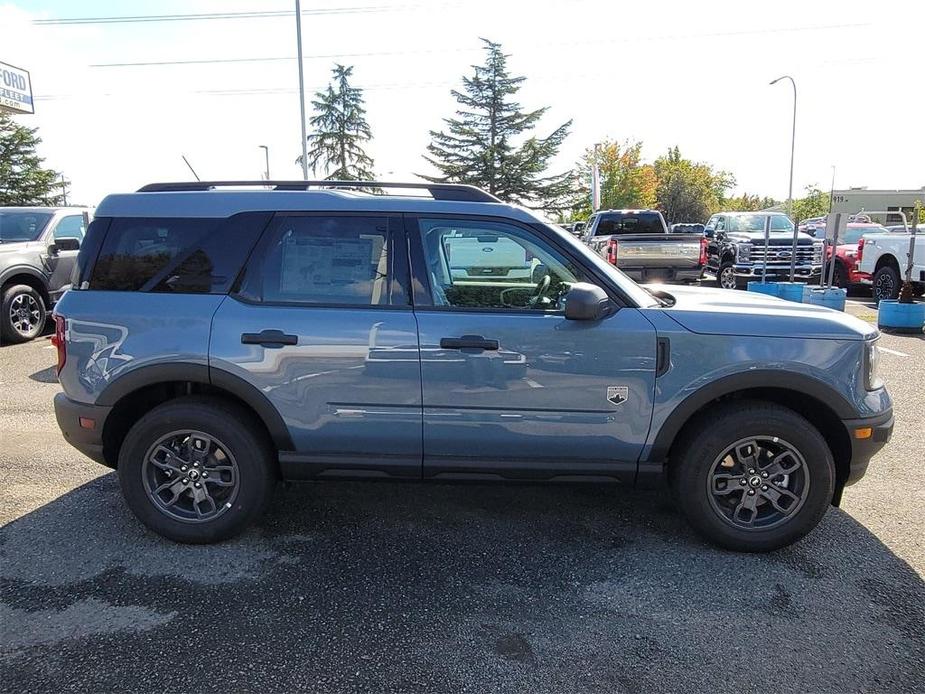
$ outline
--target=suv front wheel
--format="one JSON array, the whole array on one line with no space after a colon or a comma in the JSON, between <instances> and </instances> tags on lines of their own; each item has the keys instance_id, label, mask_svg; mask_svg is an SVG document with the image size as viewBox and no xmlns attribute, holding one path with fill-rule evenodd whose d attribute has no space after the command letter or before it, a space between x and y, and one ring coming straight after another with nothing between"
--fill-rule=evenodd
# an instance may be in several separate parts
<instances>
[{"instance_id":1,"label":"suv front wheel","mask_svg":"<svg viewBox=\"0 0 925 694\"><path fill-rule=\"evenodd\" d=\"M158 406L142 417L129 431L120 450L118 465L120 484L128 506L143 523L158 534L178 542L205 543L220 541L237 535L262 514L272 494L276 477L269 446L250 414L238 406L217 398L185 397Z\"/></svg>"},{"instance_id":2,"label":"suv front wheel","mask_svg":"<svg viewBox=\"0 0 925 694\"><path fill-rule=\"evenodd\" d=\"M677 459L672 461L671 475L673 489L680 506L694 528L709 540L728 549L753 552L774 550L788 545L803 537L820 522L833 497L835 477L832 454L820 433L802 415L775 404L753 401L735 401L710 410L710 426L694 427L691 434L679 442Z\"/></svg>"},{"instance_id":3,"label":"suv front wheel","mask_svg":"<svg viewBox=\"0 0 925 694\"><path fill-rule=\"evenodd\" d=\"M2 314L0 314L0 342L7 343L19 343L26 342L35 338L42 332L46 321L46 310L44 302L41 296L33 287L26 285L14 285L7 288L2 295Z\"/></svg>"}]
</instances>

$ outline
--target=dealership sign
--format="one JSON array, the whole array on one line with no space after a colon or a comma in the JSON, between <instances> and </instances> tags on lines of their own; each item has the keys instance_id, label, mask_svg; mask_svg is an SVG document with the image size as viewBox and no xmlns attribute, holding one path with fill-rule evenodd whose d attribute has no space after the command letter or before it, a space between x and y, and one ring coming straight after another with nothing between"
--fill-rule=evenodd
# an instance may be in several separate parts
<instances>
[{"instance_id":1,"label":"dealership sign","mask_svg":"<svg viewBox=\"0 0 925 694\"><path fill-rule=\"evenodd\" d=\"M16 113L34 113L34 109L30 76L28 71L0 62L0 111L6 111Z\"/></svg>"}]
</instances>

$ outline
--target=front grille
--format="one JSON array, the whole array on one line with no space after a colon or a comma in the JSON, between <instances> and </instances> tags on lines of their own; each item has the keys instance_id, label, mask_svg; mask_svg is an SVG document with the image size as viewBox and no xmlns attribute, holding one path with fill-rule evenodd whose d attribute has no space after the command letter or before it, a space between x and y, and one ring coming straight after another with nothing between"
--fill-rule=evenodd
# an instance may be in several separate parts
<instances>
[{"instance_id":1,"label":"front grille","mask_svg":"<svg viewBox=\"0 0 925 694\"><path fill-rule=\"evenodd\" d=\"M751 250L749 260L754 263L783 264L790 265L792 256L792 246L769 246L766 250L763 245L754 245ZM817 251L813 246L801 245L796 248L796 261L800 264L821 264L821 251Z\"/></svg>"}]
</instances>

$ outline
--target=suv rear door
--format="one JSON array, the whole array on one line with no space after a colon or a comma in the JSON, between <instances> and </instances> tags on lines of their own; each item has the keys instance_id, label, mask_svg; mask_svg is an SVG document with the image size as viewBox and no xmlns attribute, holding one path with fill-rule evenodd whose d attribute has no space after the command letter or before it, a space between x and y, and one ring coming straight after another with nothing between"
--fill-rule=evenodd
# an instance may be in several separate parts
<instances>
[{"instance_id":1,"label":"suv rear door","mask_svg":"<svg viewBox=\"0 0 925 694\"><path fill-rule=\"evenodd\" d=\"M245 379L265 394L285 422L296 450L279 455L287 477L371 475L419 478L421 473L422 435L420 360L416 322L410 305L407 254L400 217L381 214L286 213L276 215L258 243L237 285L214 316L209 364L214 376L223 370Z\"/></svg>"},{"instance_id":2,"label":"suv rear door","mask_svg":"<svg viewBox=\"0 0 925 694\"><path fill-rule=\"evenodd\" d=\"M420 337L424 419L424 478L460 478L471 477L544 479L589 474L632 482L651 419L656 363L655 328L634 308L621 308L604 320L591 322L564 319L563 298L571 282L596 282L575 258L558 246L552 233L505 220L443 215L406 216L406 228L411 244L416 314ZM531 261L531 278L467 278L450 271L446 240L463 231L471 235L503 238L522 247Z\"/></svg>"}]
</instances>

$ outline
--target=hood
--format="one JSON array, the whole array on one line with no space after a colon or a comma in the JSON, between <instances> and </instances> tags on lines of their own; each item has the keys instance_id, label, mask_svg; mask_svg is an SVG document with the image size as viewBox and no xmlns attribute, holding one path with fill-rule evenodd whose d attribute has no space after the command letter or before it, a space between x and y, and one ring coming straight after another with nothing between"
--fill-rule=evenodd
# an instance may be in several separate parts
<instances>
[{"instance_id":1,"label":"hood","mask_svg":"<svg viewBox=\"0 0 925 694\"><path fill-rule=\"evenodd\" d=\"M758 231L750 232L744 231L736 231L732 232L727 232L727 237L732 240L741 241L746 241L763 244L764 240L764 231ZM769 233L769 245L777 245L792 244L793 240L793 233L789 231L773 231ZM816 240L807 234L799 232L797 241L798 245L812 245Z\"/></svg>"},{"instance_id":2,"label":"hood","mask_svg":"<svg viewBox=\"0 0 925 694\"><path fill-rule=\"evenodd\" d=\"M674 306L660 309L685 328L694 333L732 336L817 338L822 339L861 340L876 335L876 329L867 323L845 313L817 306L797 303L746 291L669 285L656 285L651 288L673 296L676 301Z\"/></svg>"},{"instance_id":3,"label":"hood","mask_svg":"<svg viewBox=\"0 0 925 694\"><path fill-rule=\"evenodd\" d=\"M30 241L17 241L15 242L0 242L0 254L10 252L20 252L24 250L29 246L36 242Z\"/></svg>"}]
</instances>

